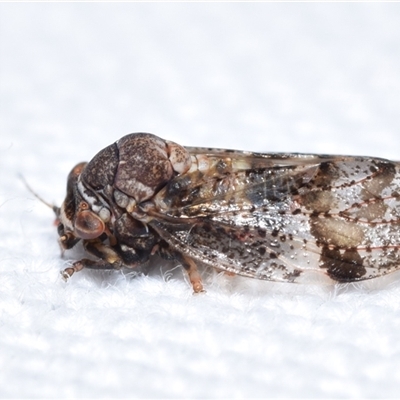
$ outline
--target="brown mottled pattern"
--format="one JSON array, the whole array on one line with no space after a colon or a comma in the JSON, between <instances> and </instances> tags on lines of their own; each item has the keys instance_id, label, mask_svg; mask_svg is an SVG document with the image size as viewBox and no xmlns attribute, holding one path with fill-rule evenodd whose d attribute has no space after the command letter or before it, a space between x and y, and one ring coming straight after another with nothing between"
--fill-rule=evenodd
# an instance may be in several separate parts
<instances>
[{"instance_id":1,"label":"brown mottled pattern","mask_svg":"<svg viewBox=\"0 0 400 400\"><path fill-rule=\"evenodd\" d=\"M378 277L400 268L400 164L386 160L364 157L294 154L264 154L230 150L183 147L150 134L139 133L128 135L98 153L83 170L79 184L78 180L82 165L70 173L67 196L59 214L58 232L63 249L72 248L81 239L85 250L95 256L98 260L82 259L63 272L66 277L83 268L118 269L123 265L133 268L144 264L155 254L178 261L187 271L195 291L202 291L201 279L196 269L196 264L203 263L225 271L259 279L288 282L302 281L308 270L322 273L337 281L349 282ZM75 225L89 215L97 224L85 224L84 230ZM87 208L81 210L79 204Z\"/></svg>"},{"instance_id":2,"label":"brown mottled pattern","mask_svg":"<svg viewBox=\"0 0 400 400\"><path fill-rule=\"evenodd\" d=\"M111 185L113 184L119 160L118 148L115 143L98 152L95 156L87 165L80 178L88 185L95 190L102 191L107 185Z\"/></svg>"},{"instance_id":3,"label":"brown mottled pattern","mask_svg":"<svg viewBox=\"0 0 400 400\"><path fill-rule=\"evenodd\" d=\"M119 157L119 163L115 180L115 187L131 197L135 198L138 202L146 200L153 196L157 188L167 183L173 176L173 170L171 164L168 159L167 150L165 142L153 135L147 134L138 134L134 135L128 135L118 141Z\"/></svg>"},{"instance_id":4,"label":"brown mottled pattern","mask_svg":"<svg viewBox=\"0 0 400 400\"><path fill-rule=\"evenodd\" d=\"M379 193L393 192L399 188L399 178L398 165L384 160L356 157L324 156L320 160L304 154L305 163L300 162L302 155L284 156L286 155L265 156L255 154L257 169L231 171L222 177L217 173L212 173L207 177L190 174L179 178L188 182L180 198L176 192L161 191L157 196L168 204L174 198L174 207L162 210L162 214L172 216L178 221L186 217L196 218L196 223L185 228L175 230L173 221L163 222L162 215L151 223L162 238L181 251L207 264L236 273L261 279L293 281L305 270L325 271L333 279L340 281L356 281L384 274L400 267L400 256L397 251L400 245L399 222L400 196L379 197ZM233 152L228 154L230 158L252 158L248 153ZM215 155L208 149L208 157L222 158L222 152Z\"/></svg>"},{"instance_id":5,"label":"brown mottled pattern","mask_svg":"<svg viewBox=\"0 0 400 400\"><path fill-rule=\"evenodd\" d=\"M388 209L393 210L389 205L395 198L384 196L385 192L393 188L393 180L396 175L396 167L393 163L380 160L361 159L357 161L342 163L336 163L334 167L327 168L325 162L322 171L335 171L334 175L329 173L323 180L323 172L318 172L318 185L312 180L312 186L301 197L302 206L310 211L310 230L321 250L320 267L325 270L332 278L341 281L352 281L368 278L392 269L393 263L390 258L377 260L375 254L387 254L400 245L398 229L399 219L399 213L389 218L385 218ZM383 226L388 232L389 243L382 244L382 230Z\"/></svg>"}]
</instances>

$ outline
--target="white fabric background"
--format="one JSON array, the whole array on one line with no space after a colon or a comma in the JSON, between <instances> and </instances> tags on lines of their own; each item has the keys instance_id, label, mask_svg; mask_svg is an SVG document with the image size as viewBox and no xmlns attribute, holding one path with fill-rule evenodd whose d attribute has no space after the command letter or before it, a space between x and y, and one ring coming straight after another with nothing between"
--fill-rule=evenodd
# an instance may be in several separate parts
<instances>
[{"instance_id":1,"label":"white fabric background","mask_svg":"<svg viewBox=\"0 0 400 400\"><path fill-rule=\"evenodd\" d=\"M331 286L276 284L223 276L204 271L206 294L194 296L179 267L170 274L163 261L155 266L149 276L83 271L64 284L58 272L79 255L72 253L61 259L51 211L33 197L17 177L20 172L46 200L60 204L63 199L67 174L75 163L90 159L97 151L129 132L148 131L185 145L238 148L259 151L284 151L365 154L400 159L400 4L260 4L180 4L91 4L1 3L0 8L0 358L0 397L139 397L143 398L346 397L400 397L400 275L356 285Z\"/></svg>"}]
</instances>

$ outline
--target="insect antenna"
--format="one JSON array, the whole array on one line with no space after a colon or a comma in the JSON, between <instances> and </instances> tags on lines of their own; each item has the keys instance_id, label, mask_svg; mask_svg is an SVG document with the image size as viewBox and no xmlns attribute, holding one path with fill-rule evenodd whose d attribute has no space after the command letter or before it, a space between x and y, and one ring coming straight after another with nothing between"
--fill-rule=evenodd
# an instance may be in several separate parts
<instances>
[{"instance_id":1,"label":"insect antenna","mask_svg":"<svg viewBox=\"0 0 400 400\"><path fill-rule=\"evenodd\" d=\"M47 206L52 209L58 219L60 212L60 207L53 205L46 201L39 195L35 192L27 182L22 174L19 174L19 177L29 191L40 201Z\"/></svg>"}]
</instances>

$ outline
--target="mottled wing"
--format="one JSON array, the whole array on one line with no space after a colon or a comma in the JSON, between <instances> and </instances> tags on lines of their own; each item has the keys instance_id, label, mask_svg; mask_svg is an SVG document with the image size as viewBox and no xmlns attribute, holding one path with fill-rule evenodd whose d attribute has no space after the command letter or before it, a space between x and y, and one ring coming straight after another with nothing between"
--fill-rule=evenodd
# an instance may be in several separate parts
<instances>
[{"instance_id":1,"label":"mottled wing","mask_svg":"<svg viewBox=\"0 0 400 400\"><path fill-rule=\"evenodd\" d=\"M280 281L295 281L305 270L316 270L325 272L334 279L340 281L355 281L383 275L400 267L400 196L400 175L399 164L384 160L359 157L321 156L294 154L258 154L234 151L189 148L198 165L185 174L174 179L156 195L154 217L150 224L166 242L179 251L196 260L220 269L255 278Z\"/></svg>"}]
</instances>

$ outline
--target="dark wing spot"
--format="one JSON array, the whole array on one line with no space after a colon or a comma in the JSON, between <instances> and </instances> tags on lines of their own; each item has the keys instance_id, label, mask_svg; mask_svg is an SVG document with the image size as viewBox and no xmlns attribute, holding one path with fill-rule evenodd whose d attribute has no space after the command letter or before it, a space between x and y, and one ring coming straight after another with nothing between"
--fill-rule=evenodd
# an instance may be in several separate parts
<instances>
[{"instance_id":1,"label":"dark wing spot","mask_svg":"<svg viewBox=\"0 0 400 400\"><path fill-rule=\"evenodd\" d=\"M263 256L266 252L266 248L264 247L259 247L258 252L259 250L260 255Z\"/></svg>"},{"instance_id":2,"label":"dark wing spot","mask_svg":"<svg viewBox=\"0 0 400 400\"><path fill-rule=\"evenodd\" d=\"M262 229L259 229L258 232L259 236L263 238L267 237L266 236L266 230ZM274 236L273 232L272 235L273 236Z\"/></svg>"},{"instance_id":3,"label":"dark wing spot","mask_svg":"<svg viewBox=\"0 0 400 400\"><path fill-rule=\"evenodd\" d=\"M350 282L360 280L366 274L366 270L363 264L363 260L357 251L353 249L349 249L342 253L337 249L329 249L328 247L324 247L321 254L320 267L327 270L328 275L333 279L342 282Z\"/></svg>"}]
</instances>

